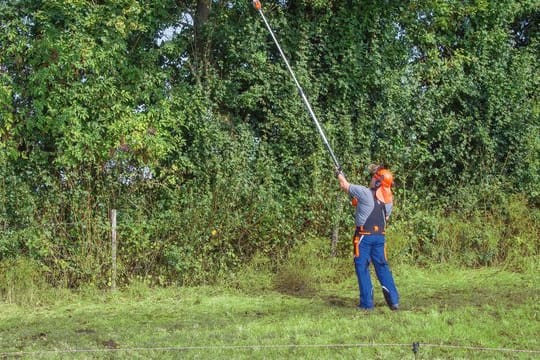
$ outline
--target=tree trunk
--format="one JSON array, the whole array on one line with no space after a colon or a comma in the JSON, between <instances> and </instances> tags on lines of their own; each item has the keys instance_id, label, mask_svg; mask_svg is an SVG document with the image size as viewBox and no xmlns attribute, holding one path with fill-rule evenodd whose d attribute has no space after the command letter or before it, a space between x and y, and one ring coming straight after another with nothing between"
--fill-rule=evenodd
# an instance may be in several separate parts
<instances>
[{"instance_id":1,"label":"tree trunk","mask_svg":"<svg viewBox=\"0 0 540 360\"><path fill-rule=\"evenodd\" d=\"M210 0L197 0L197 7L194 22L195 37L194 40L194 62L196 66L197 76L200 79L205 77L208 73L210 48L209 39L205 34L204 28L208 21L211 9L212 1Z\"/></svg>"}]
</instances>

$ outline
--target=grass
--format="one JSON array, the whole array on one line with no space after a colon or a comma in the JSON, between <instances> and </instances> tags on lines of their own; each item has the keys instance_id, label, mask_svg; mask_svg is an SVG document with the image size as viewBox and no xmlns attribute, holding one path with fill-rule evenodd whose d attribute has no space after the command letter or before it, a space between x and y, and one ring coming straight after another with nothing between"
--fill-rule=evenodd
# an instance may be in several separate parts
<instances>
[{"instance_id":1,"label":"grass","mask_svg":"<svg viewBox=\"0 0 540 360\"><path fill-rule=\"evenodd\" d=\"M262 272L255 274L247 266L244 276L227 281L227 287L150 288L139 282L115 292L87 289L76 292L58 289L43 290L41 297L31 303L5 303L0 306L0 358L47 359L202 359L230 358L239 359L358 359L529 359L540 358L539 284L536 271L517 273L498 268L462 269L441 266L423 269L405 265L395 266L393 270L402 300L400 312L392 312L386 308L380 291L375 292L376 309L368 313L355 310L357 300L357 287L351 264L342 259L321 259L319 263L296 270L297 277L290 266L269 282L269 274ZM418 352L413 354L412 345L419 342ZM287 289L287 281L295 286Z\"/></svg>"}]
</instances>

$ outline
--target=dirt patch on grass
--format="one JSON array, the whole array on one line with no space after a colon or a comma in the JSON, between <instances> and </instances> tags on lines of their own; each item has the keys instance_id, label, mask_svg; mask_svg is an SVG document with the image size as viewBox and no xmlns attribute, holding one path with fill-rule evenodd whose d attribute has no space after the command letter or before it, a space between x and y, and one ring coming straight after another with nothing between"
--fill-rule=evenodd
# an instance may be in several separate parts
<instances>
[{"instance_id":1,"label":"dirt patch on grass","mask_svg":"<svg viewBox=\"0 0 540 360\"><path fill-rule=\"evenodd\" d=\"M506 307L512 307L516 305L521 305L539 298L540 291L532 289L522 288L494 288L471 287L464 289L455 289L449 288L445 290L439 290L431 294L416 294L413 299L407 299L406 302L416 307L431 307L436 306L442 309L455 309L468 306L477 307L482 307L488 305L494 305Z\"/></svg>"},{"instance_id":2,"label":"dirt patch on grass","mask_svg":"<svg viewBox=\"0 0 540 360\"><path fill-rule=\"evenodd\" d=\"M308 272L304 272L294 267L287 267L280 270L274 280L274 286L275 290L283 294L300 297L310 297L316 295L317 290L314 284L315 283Z\"/></svg>"},{"instance_id":3,"label":"dirt patch on grass","mask_svg":"<svg viewBox=\"0 0 540 360\"><path fill-rule=\"evenodd\" d=\"M101 344L106 348L109 349L117 349L119 348L119 344L115 341L111 339L103 341L102 342Z\"/></svg>"},{"instance_id":4,"label":"dirt patch on grass","mask_svg":"<svg viewBox=\"0 0 540 360\"><path fill-rule=\"evenodd\" d=\"M350 297L344 297L340 296L330 295L331 296L327 296L323 297L323 299L328 305L329 306L333 307L346 308L354 308L357 304L358 300L354 299Z\"/></svg>"}]
</instances>

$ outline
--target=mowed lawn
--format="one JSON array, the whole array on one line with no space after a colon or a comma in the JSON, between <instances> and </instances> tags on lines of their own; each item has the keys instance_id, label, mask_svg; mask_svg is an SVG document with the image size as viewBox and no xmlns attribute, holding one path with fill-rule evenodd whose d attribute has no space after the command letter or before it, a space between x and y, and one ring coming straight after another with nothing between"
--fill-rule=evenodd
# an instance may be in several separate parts
<instances>
[{"instance_id":1,"label":"mowed lawn","mask_svg":"<svg viewBox=\"0 0 540 360\"><path fill-rule=\"evenodd\" d=\"M338 281L309 284L308 288L287 289L258 286L237 288L233 282L225 286L150 288L138 283L116 291L81 290L77 292L62 290L51 290L23 305L2 303L0 307L0 358L53 359L333 359L540 359L540 289L537 272L517 273L498 268L464 269L441 267L422 269L404 265L396 266L393 270L402 299L400 311L392 312L386 307L380 289L375 290L376 309L368 313L356 310L357 287L351 264L351 274Z\"/></svg>"}]
</instances>

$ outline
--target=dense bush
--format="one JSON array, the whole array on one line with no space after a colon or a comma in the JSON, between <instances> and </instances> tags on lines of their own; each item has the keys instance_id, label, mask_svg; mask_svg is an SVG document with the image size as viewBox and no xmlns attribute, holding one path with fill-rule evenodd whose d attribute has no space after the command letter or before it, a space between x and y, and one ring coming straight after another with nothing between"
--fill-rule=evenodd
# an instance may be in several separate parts
<instances>
[{"instance_id":1,"label":"dense bush","mask_svg":"<svg viewBox=\"0 0 540 360\"><path fill-rule=\"evenodd\" d=\"M136 278L161 284L212 282L259 254L279 264L297 244L339 233L338 254L347 254L351 224L346 197L339 194L330 161L290 77L260 18L247 1L209 2L128 0L119 2L23 1L1 2L0 71L0 262L24 257L43 265L49 283L72 286L88 283L103 287L111 283L109 213L117 208L119 245L118 274L120 283ZM534 1L477 2L473 4L439 1L333 2L308 1L264 3L264 9L350 180L365 183L364 166L374 161L387 163L396 174L396 208L391 230L396 255L414 263L449 261L471 266L509 263L518 265L523 257L538 256L538 206L540 202L540 113L538 93L539 13Z\"/></svg>"}]
</instances>

